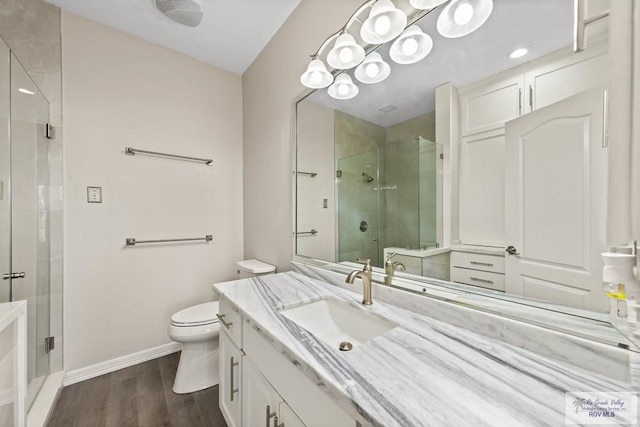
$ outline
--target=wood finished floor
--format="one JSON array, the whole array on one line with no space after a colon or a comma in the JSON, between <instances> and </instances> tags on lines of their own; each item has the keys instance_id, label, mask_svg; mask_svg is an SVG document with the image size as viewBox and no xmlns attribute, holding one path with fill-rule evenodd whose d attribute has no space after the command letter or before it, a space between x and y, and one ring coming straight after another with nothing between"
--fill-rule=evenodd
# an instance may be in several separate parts
<instances>
[{"instance_id":1,"label":"wood finished floor","mask_svg":"<svg viewBox=\"0 0 640 427\"><path fill-rule=\"evenodd\" d=\"M53 427L83 427L104 426L115 427L142 426L147 427L164 426L197 427L203 426L227 427L218 405L218 386L194 393L183 395L173 394L172 387L180 353L175 353L170 355L72 385L64 388L57 403L48 426Z\"/></svg>"}]
</instances>

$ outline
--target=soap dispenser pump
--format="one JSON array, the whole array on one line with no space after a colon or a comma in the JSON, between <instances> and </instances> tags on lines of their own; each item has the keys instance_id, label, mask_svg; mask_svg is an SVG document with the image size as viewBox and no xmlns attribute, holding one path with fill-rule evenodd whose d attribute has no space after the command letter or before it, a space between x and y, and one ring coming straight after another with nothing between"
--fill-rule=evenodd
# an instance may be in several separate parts
<instances>
[{"instance_id":1,"label":"soap dispenser pump","mask_svg":"<svg viewBox=\"0 0 640 427\"><path fill-rule=\"evenodd\" d=\"M635 334L640 334L638 322L640 306L640 283L634 274L638 270L635 268L636 260L636 254L615 253L609 252L601 254L604 262L603 274L604 288L605 292L610 299L611 318L614 324L620 324L622 320L626 317L631 331Z\"/></svg>"}]
</instances>

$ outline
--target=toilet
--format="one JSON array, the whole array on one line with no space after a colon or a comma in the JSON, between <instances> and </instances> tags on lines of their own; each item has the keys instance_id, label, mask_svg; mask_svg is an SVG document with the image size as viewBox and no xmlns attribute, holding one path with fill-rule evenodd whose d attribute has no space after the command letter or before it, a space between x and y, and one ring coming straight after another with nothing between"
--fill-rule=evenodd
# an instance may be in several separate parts
<instances>
[{"instance_id":1,"label":"toilet","mask_svg":"<svg viewBox=\"0 0 640 427\"><path fill-rule=\"evenodd\" d=\"M182 352L180 358L173 387L174 393L181 394L190 393L211 387L219 383L219 369L218 364L219 358L218 341L220 326L216 315L218 311L218 300L193 306L177 312L172 316L168 331L169 337L173 340L183 344Z\"/></svg>"},{"instance_id":2,"label":"toilet","mask_svg":"<svg viewBox=\"0 0 640 427\"><path fill-rule=\"evenodd\" d=\"M260 276L272 274L275 272L276 268L275 266L265 263L256 259L251 259L249 260L236 261L236 264L238 268L237 271L240 279Z\"/></svg>"},{"instance_id":3,"label":"toilet","mask_svg":"<svg viewBox=\"0 0 640 427\"><path fill-rule=\"evenodd\" d=\"M193 306L179 311L172 316L168 330L169 337L174 341L182 343L183 346L173 386L173 392L179 394L191 393L211 387L219 383L219 341L220 327L217 316L219 309L218 300ZM276 267L255 259L236 262L240 279L275 273Z\"/></svg>"}]
</instances>

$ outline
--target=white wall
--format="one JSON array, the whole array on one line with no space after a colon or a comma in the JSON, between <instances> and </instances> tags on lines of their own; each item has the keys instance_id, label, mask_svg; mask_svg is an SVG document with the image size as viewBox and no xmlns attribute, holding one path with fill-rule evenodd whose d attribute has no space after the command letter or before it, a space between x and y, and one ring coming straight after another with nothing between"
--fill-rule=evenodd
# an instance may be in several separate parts
<instances>
[{"instance_id":1,"label":"white wall","mask_svg":"<svg viewBox=\"0 0 640 427\"><path fill-rule=\"evenodd\" d=\"M297 232L305 232L314 229L318 231L317 235L301 234L296 237L296 254L324 260L336 260L335 222L336 212L335 184L334 125L334 110L311 101L306 100L298 105L298 112L296 122L296 141L297 147L296 158L297 170L301 172L316 173L315 177L303 174L299 174L296 178L297 185L298 203L296 214L297 218ZM327 199L327 208L324 207L323 199Z\"/></svg>"},{"instance_id":2,"label":"white wall","mask_svg":"<svg viewBox=\"0 0 640 427\"><path fill-rule=\"evenodd\" d=\"M292 254L291 152L292 124L294 100L306 89L299 82L300 75L304 72L312 54L319 48L324 39L342 27L350 16L361 4L361 0L303 0L243 76L244 163L244 258L257 258L278 266L279 271L288 270Z\"/></svg>"},{"instance_id":3,"label":"white wall","mask_svg":"<svg viewBox=\"0 0 640 427\"><path fill-rule=\"evenodd\" d=\"M212 299L211 283L235 278L234 262L242 257L242 90L240 77L142 40L70 14L63 13L63 100L65 119L65 324L65 370L73 370L170 342L166 332L171 314L187 306ZM134 157L123 154L125 146L215 159L213 166L139 155ZM125 238L151 239L202 236L213 233L213 243L124 246ZM103 186L103 204L87 204L86 186Z\"/></svg>"}]
</instances>

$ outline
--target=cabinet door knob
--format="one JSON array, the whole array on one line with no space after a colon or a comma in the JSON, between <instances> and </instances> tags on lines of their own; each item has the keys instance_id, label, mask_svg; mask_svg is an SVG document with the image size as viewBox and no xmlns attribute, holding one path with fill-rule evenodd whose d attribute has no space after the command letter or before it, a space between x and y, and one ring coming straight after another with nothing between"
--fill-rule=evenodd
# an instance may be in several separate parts
<instances>
[{"instance_id":1,"label":"cabinet door knob","mask_svg":"<svg viewBox=\"0 0 640 427\"><path fill-rule=\"evenodd\" d=\"M520 255L520 253L518 253L516 248L515 247L510 245L505 249L505 253L506 252L511 255Z\"/></svg>"}]
</instances>

